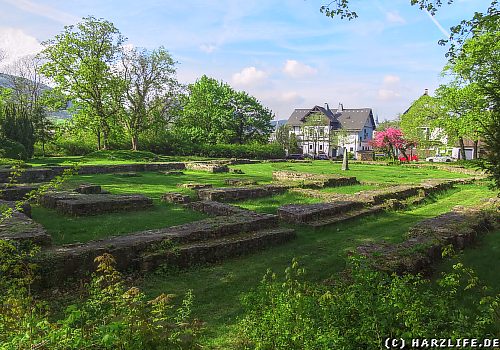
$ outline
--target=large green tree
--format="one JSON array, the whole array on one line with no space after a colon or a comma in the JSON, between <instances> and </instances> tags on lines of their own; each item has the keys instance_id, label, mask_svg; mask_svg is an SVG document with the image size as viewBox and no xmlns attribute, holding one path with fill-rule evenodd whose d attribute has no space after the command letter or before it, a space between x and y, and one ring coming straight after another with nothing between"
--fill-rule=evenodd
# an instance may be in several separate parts
<instances>
[{"instance_id":1,"label":"large green tree","mask_svg":"<svg viewBox=\"0 0 500 350\"><path fill-rule=\"evenodd\" d=\"M191 141L214 144L219 143L236 143L240 144L254 142L267 142L272 128L270 122L273 118L272 111L262 106L258 100L244 92L237 92L227 84L203 75L199 80L188 86L188 93L183 101L182 114L177 123L177 128L189 137Z\"/></svg>"},{"instance_id":2,"label":"large green tree","mask_svg":"<svg viewBox=\"0 0 500 350\"><path fill-rule=\"evenodd\" d=\"M107 148L109 136L118 114L122 107L123 81L112 71L118 61L124 39L117 28L111 22L90 16L85 18L75 26L66 26L63 31L54 38L43 43L44 49L40 55L46 62L42 67L42 73L55 81L58 90L67 95L73 102L79 111L78 116L81 125L91 129L96 136L98 149Z\"/></svg>"},{"instance_id":3,"label":"large green tree","mask_svg":"<svg viewBox=\"0 0 500 350\"><path fill-rule=\"evenodd\" d=\"M120 75L124 81L126 87L125 91L126 107L121 115L121 119L130 137L133 150L137 150L140 133L152 127L165 127L175 114L171 111L176 109L176 102L179 85L175 77L175 62L167 50L161 47L152 51L135 48L124 52L122 59L122 66L120 70Z\"/></svg>"}]
</instances>

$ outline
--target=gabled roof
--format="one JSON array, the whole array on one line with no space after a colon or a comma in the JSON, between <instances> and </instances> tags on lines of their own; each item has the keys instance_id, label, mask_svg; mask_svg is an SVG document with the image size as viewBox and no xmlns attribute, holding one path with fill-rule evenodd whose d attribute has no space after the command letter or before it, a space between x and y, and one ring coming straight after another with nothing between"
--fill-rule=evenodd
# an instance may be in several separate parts
<instances>
[{"instance_id":1,"label":"gabled roof","mask_svg":"<svg viewBox=\"0 0 500 350\"><path fill-rule=\"evenodd\" d=\"M344 109L340 110L334 109L326 109L320 106L316 106L311 109L295 109L286 123L291 126L299 126L303 125L305 117L314 112L320 112L330 119L331 125L336 128L340 128L348 130L361 130L369 120L375 130L376 127L371 108L353 109Z\"/></svg>"},{"instance_id":2,"label":"gabled roof","mask_svg":"<svg viewBox=\"0 0 500 350\"><path fill-rule=\"evenodd\" d=\"M373 114L371 108L364 108L360 109L344 109L338 112L334 110L341 125L342 129L351 130L361 130L366 125L367 121L373 125L371 126L375 129L376 126L373 118Z\"/></svg>"}]
</instances>

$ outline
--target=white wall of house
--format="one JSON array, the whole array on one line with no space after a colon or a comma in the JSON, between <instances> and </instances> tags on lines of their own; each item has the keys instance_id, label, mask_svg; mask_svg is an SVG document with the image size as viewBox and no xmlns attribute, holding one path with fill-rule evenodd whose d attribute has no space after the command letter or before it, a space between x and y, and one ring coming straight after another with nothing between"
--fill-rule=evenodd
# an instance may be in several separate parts
<instances>
[{"instance_id":1,"label":"white wall of house","mask_svg":"<svg viewBox=\"0 0 500 350\"><path fill-rule=\"evenodd\" d=\"M466 160L474 159L474 148L472 147L465 147L465 150ZM460 148L461 147L453 147L452 150L452 158L459 159L461 159Z\"/></svg>"}]
</instances>

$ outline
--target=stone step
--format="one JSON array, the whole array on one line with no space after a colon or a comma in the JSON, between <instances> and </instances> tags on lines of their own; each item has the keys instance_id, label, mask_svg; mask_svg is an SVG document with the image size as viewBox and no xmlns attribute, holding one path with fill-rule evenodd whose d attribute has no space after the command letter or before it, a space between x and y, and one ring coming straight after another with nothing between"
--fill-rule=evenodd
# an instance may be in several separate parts
<instances>
[{"instance_id":1,"label":"stone step","mask_svg":"<svg viewBox=\"0 0 500 350\"><path fill-rule=\"evenodd\" d=\"M142 256L139 263L141 271L150 271L155 269L164 264L168 266L174 266L184 268L196 265L206 264L219 262L229 258L243 255L263 249L267 247L284 243L296 237L294 229L277 228L250 232L213 240L202 243L197 243L175 246L165 251L149 252Z\"/></svg>"},{"instance_id":2,"label":"stone step","mask_svg":"<svg viewBox=\"0 0 500 350\"><path fill-rule=\"evenodd\" d=\"M306 224L315 228L318 228L343 222L353 219L361 217L379 213L385 210L385 205L379 205L371 207L340 214L342 215L322 219L306 223Z\"/></svg>"}]
</instances>

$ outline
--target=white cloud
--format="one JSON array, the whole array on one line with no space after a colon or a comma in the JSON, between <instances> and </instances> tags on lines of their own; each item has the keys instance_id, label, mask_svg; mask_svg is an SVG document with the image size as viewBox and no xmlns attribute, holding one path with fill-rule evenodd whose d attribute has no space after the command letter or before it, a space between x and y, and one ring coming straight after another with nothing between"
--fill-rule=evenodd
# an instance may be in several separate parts
<instances>
[{"instance_id":1,"label":"white cloud","mask_svg":"<svg viewBox=\"0 0 500 350\"><path fill-rule=\"evenodd\" d=\"M40 16L47 18L62 24L72 24L80 21L80 18L68 13L58 10L46 5L38 4L34 2L27 0L3 0L6 2L26 12L29 12L34 14Z\"/></svg>"},{"instance_id":2,"label":"white cloud","mask_svg":"<svg viewBox=\"0 0 500 350\"><path fill-rule=\"evenodd\" d=\"M233 74L232 79L233 83L237 85L244 86L254 86L262 84L266 79L268 75L266 72L259 70L255 67L249 67L243 68L240 72Z\"/></svg>"},{"instance_id":3,"label":"white cloud","mask_svg":"<svg viewBox=\"0 0 500 350\"><path fill-rule=\"evenodd\" d=\"M383 88L378 90L378 98L385 101L398 99L402 96L401 95L399 92L389 89L383 89Z\"/></svg>"},{"instance_id":4,"label":"white cloud","mask_svg":"<svg viewBox=\"0 0 500 350\"><path fill-rule=\"evenodd\" d=\"M391 23L400 24L405 24L406 22L406 21L398 12L388 11L390 12L386 12L386 20Z\"/></svg>"},{"instance_id":5,"label":"white cloud","mask_svg":"<svg viewBox=\"0 0 500 350\"><path fill-rule=\"evenodd\" d=\"M305 100L305 98L297 93L297 92L290 91L288 92L283 92L279 97L280 101L288 103L292 105L297 105L303 103Z\"/></svg>"},{"instance_id":6,"label":"white cloud","mask_svg":"<svg viewBox=\"0 0 500 350\"><path fill-rule=\"evenodd\" d=\"M395 75L386 75L383 80L384 84L390 85L391 84L396 84L400 82L400 77Z\"/></svg>"},{"instance_id":7,"label":"white cloud","mask_svg":"<svg viewBox=\"0 0 500 350\"><path fill-rule=\"evenodd\" d=\"M201 45L200 45L199 49L204 52L209 54L215 51L217 47L216 45L212 44L203 44Z\"/></svg>"},{"instance_id":8,"label":"white cloud","mask_svg":"<svg viewBox=\"0 0 500 350\"><path fill-rule=\"evenodd\" d=\"M287 60L283 68L283 72L287 75L293 78L297 78L315 75L318 71L316 69L310 66L295 60Z\"/></svg>"},{"instance_id":9,"label":"white cloud","mask_svg":"<svg viewBox=\"0 0 500 350\"><path fill-rule=\"evenodd\" d=\"M42 47L36 38L27 34L22 30L14 28L4 28L0 28L0 49L4 52L6 57L1 63L2 66L8 65L24 56L36 54L41 51Z\"/></svg>"}]
</instances>

